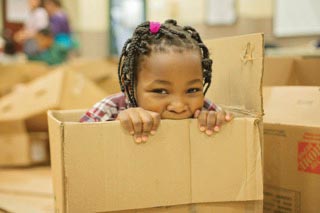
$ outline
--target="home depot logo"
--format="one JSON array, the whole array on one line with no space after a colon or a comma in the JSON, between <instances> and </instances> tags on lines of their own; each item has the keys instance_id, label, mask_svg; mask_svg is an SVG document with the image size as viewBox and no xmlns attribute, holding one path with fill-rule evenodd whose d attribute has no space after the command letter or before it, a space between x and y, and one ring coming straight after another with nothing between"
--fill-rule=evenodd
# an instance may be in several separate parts
<instances>
[{"instance_id":1,"label":"home depot logo","mask_svg":"<svg viewBox=\"0 0 320 213\"><path fill-rule=\"evenodd\" d=\"M304 133L303 138L309 142L302 141L304 142L298 142L298 170L301 171L313 173L320 174L320 143L316 143L310 142L308 141L312 141L316 142L320 141L320 135L318 134Z\"/></svg>"}]
</instances>

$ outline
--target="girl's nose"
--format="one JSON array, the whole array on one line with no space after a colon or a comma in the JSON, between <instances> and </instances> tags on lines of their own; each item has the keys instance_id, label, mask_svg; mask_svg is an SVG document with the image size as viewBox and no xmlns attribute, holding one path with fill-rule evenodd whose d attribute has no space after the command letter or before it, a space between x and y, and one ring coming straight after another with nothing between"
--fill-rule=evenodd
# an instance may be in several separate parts
<instances>
[{"instance_id":1,"label":"girl's nose","mask_svg":"<svg viewBox=\"0 0 320 213\"><path fill-rule=\"evenodd\" d=\"M173 101L168 105L167 110L171 112L177 113L181 113L185 111L186 111L186 106L184 102L180 100L175 100Z\"/></svg>"}]
</instances>

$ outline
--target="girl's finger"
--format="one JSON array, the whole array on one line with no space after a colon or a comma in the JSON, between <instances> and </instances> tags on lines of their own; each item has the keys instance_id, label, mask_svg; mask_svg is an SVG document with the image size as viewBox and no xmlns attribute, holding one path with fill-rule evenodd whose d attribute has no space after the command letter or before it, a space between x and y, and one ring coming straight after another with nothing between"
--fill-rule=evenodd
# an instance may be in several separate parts
<instances>
[{"instance_id":1,"label":"girl's finger","mask_svg":"<svg viewBox=\"0 0 320 213\"><path fill-rule=\"evenodd\" d=\"M209 111L208 115L207 116L207 121L206 134L208 135L212 135L214 128L216 124L217 118L216 120L217 112L213 111Z\"/></svg>"},{"instance_id":2,"label":"girl's finger","mask_svg":"<svg viewBox=\"0 0 320 213\"><path fill-rule=\"evenodd\" d=\"M142 121L142 142L146 142L153 126L153 119L149 112L142 110L144 111L139 112L140 117Z\"/></svg>"},{"instance_id":3,"label":"girl's finger","mask_svg":"<svg viewBox=\"0 0 320 213\"><path fill-rule=\"evenodd\" d=\"M195 118L199 118L198 117L200 114L201 110L197 109L199 110L196 110L193 117Z\"/></svg>"},{"instance_id":4,"label":"girl's finger","mask_svg":"<svg viewBox=\"0 0 320 213\"><path fill-rule=\"evenodd\" d=\"M216 124L214 128L215 131L219 131L221 127L225 122L225 116L226 116L224 111L220 111L222 112L217 112L216 119Z\"/></svg>"},{"instance_id":5,"label":"girl's finger","mask_svg":"<svg viewBox=\"0 0 320 213\"><path fill-rule=\"evenodd\" d=\"M208 111L201 111L198 117L198 122L200 131L203 132L206 130L207 122L207 117Z\"/></svg>"},{"instance_id":6,"label":"girl's finger","mask_svg":"<svg viewBox=\"0 0 320 213\"><path fill-rule=\"evenodd\" d=\"M160 115L159 113L151 112L149 113L151 114L153 121L153 125L151 129L151 133L153 136L156 132L160 124L161 118L160 119Z\"/></svg>"},{"instance_id":7,"label":"girl's finger","mask_svg":"<svg viewBox=\"0 0 320 213\"><path fill-rule=\"evenodd\" d=\"M142 141L142 121L140 117L139 113L134 110L131 110L129 114L130 118L131 119L134 131L135 140L137 143L141 143Z\"/></svg>"},{"instance_id":8,"label":"girl's finger","mask_svg":"<svg viewBox=\"0 0 320 213\"><path fill-rule=\"evenodd\" d=\"M134 134L134 130L131 119L130 118L127 112L125 111L121 111L123 112L120 112L117 118L117 120L119 120L122 127L129 132L129 134L133 135Z\"/></svg>"}]
</instances>

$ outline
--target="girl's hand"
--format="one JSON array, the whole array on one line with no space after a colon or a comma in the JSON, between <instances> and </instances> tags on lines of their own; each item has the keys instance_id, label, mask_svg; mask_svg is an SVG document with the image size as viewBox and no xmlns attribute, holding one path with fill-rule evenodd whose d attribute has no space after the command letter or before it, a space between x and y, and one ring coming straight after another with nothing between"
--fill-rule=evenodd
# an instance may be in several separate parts
<instances>
[{"instance_id":1,"label":"girl's hand","mask_svg":"<svg viewBox=\"0 0 320 213\"><path fill-rule=\"evenodd\" d=\"M213 134L213 132L219 132L222 125L231 120L232 120L233 117L231 113L228 113L223 110L222 110L218 112L214 111L200 110L202 111L198 110L194 113L194 117L197 118L198 118L199 128L201 132L205 132L209 136Z\"/></svg>"},{"instance_id":2,"label":"girl's hand","mask_svg":"<svg viewBox=\"0 0 320 213\"><path fill-rule=\"evenodd\" d=\"M160 123L160 117L159 113L154 112L145 110L142 108L138 107L136 108L130 108L120 112L117 118L120 122L123 128L127 130L130 134L134 136L135 140L137 143L146 142L150 133L153 135L156 131Z\"/></svg>"}]
</instances>

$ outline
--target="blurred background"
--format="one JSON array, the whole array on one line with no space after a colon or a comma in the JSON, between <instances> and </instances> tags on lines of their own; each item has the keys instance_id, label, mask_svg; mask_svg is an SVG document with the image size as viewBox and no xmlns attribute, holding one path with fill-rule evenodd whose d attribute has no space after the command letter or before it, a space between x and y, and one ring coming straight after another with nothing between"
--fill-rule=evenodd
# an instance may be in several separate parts
<instances>
[{"instance_id":1,"label":"blurred background","mask_svg":"<svg viewBox=\"0 0 320 213\"><path fill-rule=\"evenodd\" d=\"M176 19L180 25L191 25L199 32L203 40L254 33L264 33L265 61L263 85L268 86L290 85L301 86L320 86L320 0L166 0L43 0L0 0L0 212L54 212L54 202L50 169L50 156L47 117L47 111L54 109L88 109L95 103L106 96L120 91L117 76L117 63L120 49L138 24L146 20L162 22L167 19ZM308 108L303 109L309 114ZM313 98L319 97L312 94Z\"/></svg>"},{"instance_id":2,"label":"blurred background","mask_svg":"<svg viewBox=\"0 0 320 213\"><path fill-rule=\"evenodd\" d=\"M259 32L265 33L265 42L267 47L289 47L304 46L304 48L311 48L316 45L319 38L320 30L320 3L316 0L301 1L297 0L203 0L196 1L188 0L134 0L130 1L126 0L119 1L105 0L95 0L94 3L83 0L62 0L61 3L64 10L68 15L73 35L77 40L78 44L77 55L88 58L105 57L115 52L115 45L111 45L115 37L112 37L112 32L122 32L122 36L118 36L118 39L125 40L126 36L130 29L143 20L148 20L163 21L169 18L177 19L181 25L192 25L198 30L204 39ZM28 8L28 0L0 0L0 26L3 32L7 30L15 31L23 25L23 21L26 16ZM123 33L126 28L126 33Z\"/></svg>"}]
</instances>

